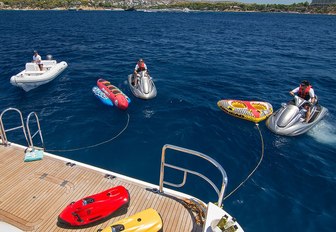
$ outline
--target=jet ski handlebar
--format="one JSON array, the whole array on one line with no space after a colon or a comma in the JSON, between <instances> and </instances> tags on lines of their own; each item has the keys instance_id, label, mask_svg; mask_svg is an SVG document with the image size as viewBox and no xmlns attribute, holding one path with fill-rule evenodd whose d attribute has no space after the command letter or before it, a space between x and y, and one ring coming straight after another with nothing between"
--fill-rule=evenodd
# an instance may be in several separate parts
<instances>
[{"instance_id":1,"label":"jet ski handlebar","mask_svg":"<svg viewBox=\"0 0 336 232\"><path fill-rule=\"evenodd\" d=\"M313 103L298 96L299 95L294 95L293 98L294 96L294 101L297 106L301 105L308 104L311 106L315 105L315 103Z\"/></svg>"}]
</instances>

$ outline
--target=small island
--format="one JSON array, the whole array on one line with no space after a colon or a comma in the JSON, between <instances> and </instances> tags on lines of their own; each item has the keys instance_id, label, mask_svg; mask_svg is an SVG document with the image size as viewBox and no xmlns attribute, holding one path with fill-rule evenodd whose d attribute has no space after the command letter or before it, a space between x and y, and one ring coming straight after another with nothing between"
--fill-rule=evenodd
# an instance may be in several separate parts
<instances>
[{"instance_id":1,"label":"small island","mask_svg":"<svg viewBox=\"0 0 336 232\"><path fill-rule=\"evenodd\" d=\"M282 4L252 4L230 1L193 1L159 0L155 1L151 0L65 0L4 0L0 2L0 10L118 10L135 11L139 10L148 11L182 11L186 12L195 11L235 12L282 12L293 13L316 14L331 14L336 15L336 0L313 0L312 3L305 2L288 5Z\"/></svg>"}]
</instances>

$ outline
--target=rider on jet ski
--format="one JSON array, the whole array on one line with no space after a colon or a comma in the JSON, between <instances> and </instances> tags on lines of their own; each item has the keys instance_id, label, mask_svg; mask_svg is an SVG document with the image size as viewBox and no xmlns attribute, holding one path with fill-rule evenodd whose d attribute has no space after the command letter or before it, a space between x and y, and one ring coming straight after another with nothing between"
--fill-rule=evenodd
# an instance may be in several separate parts
<instances>
[{"instance_id":1,"label":"rider on jet ski","mask_svg":"<svg viewBox=\"0 0 336 232\"><path fill-rule=\"evenodd\" d=\"M290 91L291 96L295 96L295 93L298 93L298 96L305 100L310 102L311 104L315 104L316 102L316 96L314 92L314 90L310 84L307 80L305 80L301 82L300 86ZM305 104L304 107L307 111L305 119L305 123L306 121L308 123L310 117L311 111L311 105L309 104Z\"/></svg>"},{"instance_id":2,"label":"rider on jet ski","mask_svg":"<svg viewBox=\"0 0 336 232\"><path fill-rule=\"evenodd\" d=\"M140 58L137 63L134 69L134 72L132 78L132 84L134 87L136 78L137 77L139 72L144 71L146 71L148 74L148 71L147 66L142 58Z\"/></svg>"}]
</instances>

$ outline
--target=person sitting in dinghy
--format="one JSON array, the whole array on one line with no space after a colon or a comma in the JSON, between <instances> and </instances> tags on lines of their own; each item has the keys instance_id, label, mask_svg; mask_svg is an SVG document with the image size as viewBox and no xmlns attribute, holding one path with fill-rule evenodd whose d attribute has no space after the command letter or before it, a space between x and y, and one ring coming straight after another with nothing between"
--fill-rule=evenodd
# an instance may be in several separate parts
<instances>
[{"instance_id":1,"label":"person sitting in dinghy","mask_svg":"<svg viewBox=\"0 0 336 232\"><path fill-rule=\"evenodd\" d=\"M295 96L295 93L297 93L299 97L308 101L312 104L315 104L316 102L316 96L314 92L314 90L310 84L307 80L305 80L301 82L300 86L290 91L291 96ZM308 122L310 117L311 111L311 105L309 104L305 104L304 107L307 111L305 119L305 122Z\"/></svg>"},{"instance_id":2,"label":"person sitting in dinghy","mask_svg":"<svg viewBox=\"0 0 336 232\"><path fill-rule=\"evenodd\" d=\"M142 58L140 58L137 63L134 69L134 72L132 78L132 83L133 87L135 85L135 81L136 79L139 75L138 73L142 71L146 71L148 74L148 71L147 66Z\"/></svg>"},{"instance_id":3,"label":"person sitting in dinghy","mask_svg":"<svg viewBox=\"0 0 336 232\"><path fill-rule=\"evenodd\" d=\"M41 57L35 49L33 57L33 62L37 64L39 67L40 71L44 70L43 69L43 64L41 62Z\"/></svg>"}]
</instances>

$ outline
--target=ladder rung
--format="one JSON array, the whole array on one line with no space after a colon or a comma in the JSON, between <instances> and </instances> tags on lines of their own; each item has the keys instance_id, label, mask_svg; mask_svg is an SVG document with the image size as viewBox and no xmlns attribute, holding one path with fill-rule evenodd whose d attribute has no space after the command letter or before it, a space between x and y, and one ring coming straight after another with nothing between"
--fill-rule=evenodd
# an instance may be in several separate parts
<instances>
[{"instance_id":1,"label":"ladder rung","mask_svg":"<svg viewBox=\"0 0 336 232\"><path fill-rule=\"evenodd\" d=\"M23 126L19 126L17 127L5 130L5 132L13 131L14 130L18 129L23 128Z\"/></svg>"},{"instance_id":2,"label":"ladder rung","mask_svg":"<svg viewBox=\"0 0 336 232\"><path fill-rule=\"evenodd\" d=\"M39 130L35 132L31 137L32 138L34 138L36 135L37 134L39 133Z\"/></svg>"}]
</instances>

